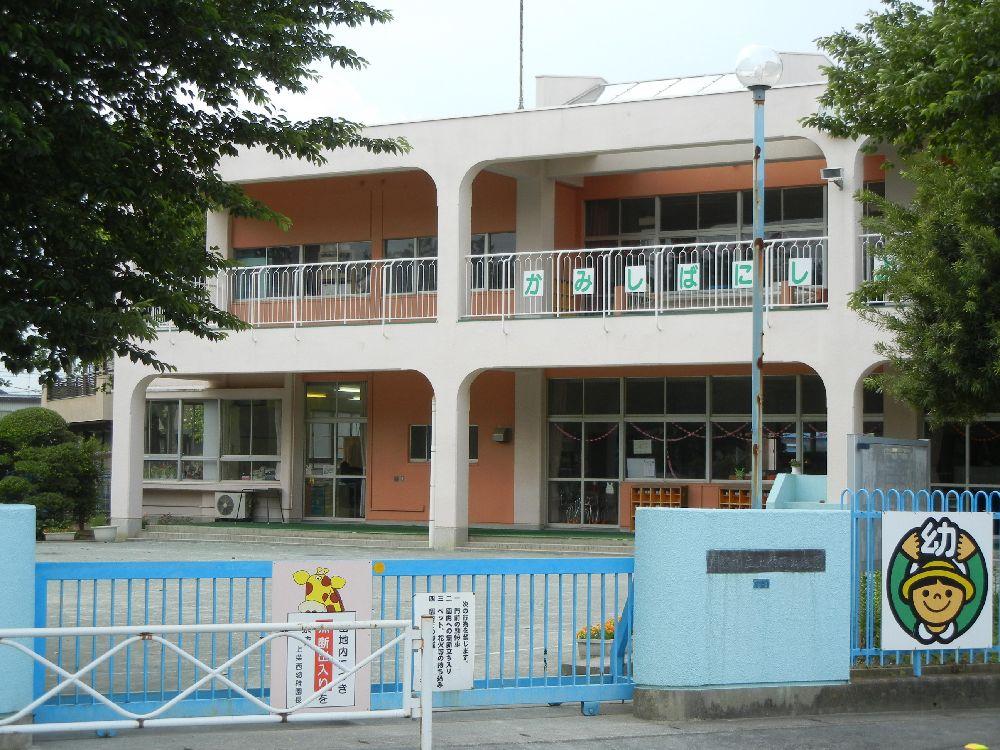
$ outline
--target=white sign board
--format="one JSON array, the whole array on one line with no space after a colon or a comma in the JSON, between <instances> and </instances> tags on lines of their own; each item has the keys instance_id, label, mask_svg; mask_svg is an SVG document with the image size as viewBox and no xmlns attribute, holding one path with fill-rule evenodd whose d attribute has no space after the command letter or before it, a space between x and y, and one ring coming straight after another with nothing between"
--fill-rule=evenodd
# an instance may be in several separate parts
<instances>
[{"instance_id":1,"label":"white sign board","mask_svg":"<svg viewBox=\"0 0 1000 750\"><path fill-rule=\"evenodd\" d=\"M811 258L798 257L789 259L788 278L788 282L789 286L805 286L812 285L813 268Z\"/></svg>"},{"instance_id":2,"label":"white sign board","mask_svg":"<svg viewBox=\"0 0 1000 750\"><path fill-rule=\"evenodd\" d=\"M697 263L678 263L677 266L676 282L678 291L692 291L700 289L700 265Z\"/></svg>"},{"instance_id":3,"label":"white sign board","mask_svg":"<svg viewBox=\"0 0 1000 750\"><path fill-rule=\"evenodd\" d=\"M647 287L647 269L645 265L639 266L629 266L625 267L625 283L626 291L630 293L638 293L645 292Z\"/></svg>"},{"instance_id":4,"label":"white sign board","mask_svg":"<svg viewBox=\"0 0 1000 750\"><path fill-rule=\"evenodd\" d=\"M433 617L434 684L432 689L436 692L472 689L474 676L475 652L475 594L467 592L427 593L413 595L413 622L418 626L421 617L428 614ZM415 671L414 689L419 691L421 683L420 671Z\"/></svg>"},{"instance_id":5,"label":"white sign board","mask_svg":"<svg viewBox=\"0 0 1000 750\"><path fill-rule=\"evenodd\" d=\"M270 622L328 622L330 626L303 633L304 640L322 650L329 658L323 656L296 639L278 638L270 643L271 697L274 706L288 708L305 703L316 692L328 687L301 711L368 710L370 706L370 666L334 685L345 672L371 653L371 631L337 630L337 623L371 619L372 566L370 561L316 559L303 561L276 561L272 570L272 608Z\"/></svg>"},{"instance_id":6,"label":"white sign board","mask_svg":"<svg viewBox=\"0 0 1000 750\"><path fill-rule=\"evenodd\" d=\"M749 288L753 288L754 284L753 263L752 259L744 261L732 261L732 288L736 289Z\"/></svg>"},{"instance_id":7,"label":"white sign board","mask_svg":"<svg viewBox=\"0 0 1000 750\"><path fill-rule=\"evenodd\" d=\"M881 643L883 649L916 650L951 648L987 648L993 646L993 549L992 514L969 512L938 513L886 512L882 514L882 535L881 560L883 581Z\"/></svg>"},{"instance_id":8,"label":"white sign board","mask_svg":"<svg viewBox=\"0 0 1000 750\"><path fill-rule=\"evenodd\" d=\"M573 270L573 285L572 290L574 296L593 294L595 285L595 271L591 268L578 268Z\"/></svg>"},{"instance_id":9,"label":"white sign board","mask_svg":"<svg viewBox=\"0 0 1000 750\"><path fill-rule=\"evenodd\" d=\"M544 295L544 286L545 272L541 270L532 270L528 271L524 271L522 275L522 295L525 297L540 297Z\"/></svg>"}]
</instances>

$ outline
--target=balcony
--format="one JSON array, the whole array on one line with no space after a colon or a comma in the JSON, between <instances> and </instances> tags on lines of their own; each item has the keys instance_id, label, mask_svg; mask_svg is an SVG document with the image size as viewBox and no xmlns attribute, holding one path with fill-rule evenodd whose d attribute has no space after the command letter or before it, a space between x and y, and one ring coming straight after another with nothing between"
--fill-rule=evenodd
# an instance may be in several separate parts
<instances>
[{"instance_id":1,"label":"balcony","mask_svg":"<svg viewBox=\"0 0 1000 750\"><path fill-rule=\"evenodd\" d=\"M467 318L516 318L669 313L696 310L709 311L746 309L752 306L752 241L548 251L466 256L466 291L464 314ZM765 241L765 305L770 308L824 306L827 302L828 238L808 237Z\"/></svg>"}]
</instances>

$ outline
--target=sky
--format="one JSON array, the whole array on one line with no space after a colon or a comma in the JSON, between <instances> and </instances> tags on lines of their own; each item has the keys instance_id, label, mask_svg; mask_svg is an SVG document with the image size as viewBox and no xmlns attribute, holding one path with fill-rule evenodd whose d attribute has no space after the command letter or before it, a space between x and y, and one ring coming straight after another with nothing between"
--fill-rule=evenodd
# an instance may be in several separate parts
<instances>
[{"instance_id":1,"label":"sky","mask_svg":"<svg viewBox=\"0 0 1000 750\"><path fill-rule=\"evenodd\" d=\"M780 51L816 52L816 38L863 21L868 10L879 7L877 0L696 0L525 0L525 106L533 104L535 75L594 75L619 82L732 71L739 50L748 43L764 44ZM369 0L373 5L393 11L394 20L386 25L343 30L336 38L370 61L363 71L327 70L307 95L278 97L293 120L322 115L346 116L369 125L514 110L518 100L518 0Z\"/></svg>"},{"instance_id":2,"label":"sky","mask_svg":"<svg viewBox=\"0 0 1000 750\"><path fill-rule=\"evenodd\" d=\"M751 43L763 44L781 51L816 52L815 39L863 21L868 10L879 7L877 0L616 0L525 0L524 106L533 106L535 75L592 75L619 82L732 71L740 48ZM365 70L318 70L323 77L304 95L279 94L276 98L293 120L325 115L342 116L370 125L513 110L518 104L518 0L369 0L373 5L393 11L394 19L390 24L337 31L337 42L351 47L370 62ZM0 378L13 382L9 390L37 390L37 380L31 376L9 376L0 368Z\"/></svg>"}]
</instances>

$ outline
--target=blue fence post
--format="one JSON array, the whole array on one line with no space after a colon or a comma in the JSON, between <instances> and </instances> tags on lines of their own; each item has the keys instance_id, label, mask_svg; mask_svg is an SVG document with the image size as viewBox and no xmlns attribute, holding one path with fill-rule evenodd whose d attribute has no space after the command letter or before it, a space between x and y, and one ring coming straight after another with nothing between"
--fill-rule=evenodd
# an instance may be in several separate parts
<instances>
[{"instance_id":1,"label":"blue fence post","mask_svg":"<svg viewBox=\"0 0 1000 750\"><path fill-rule=\"evenodd\" d=\"M33 581L35 570L35 553L36 517L33 505L0 505L0 628L32 628L35 615L35 588ZM25 655L10 647L0 647L0 716L15 713L31 702L34 681L32 661ZM31 736L23 735L23 745L20 739L7 745L13 747L29 747ZM35 643L24 643L28 648L33 648Z\"/></svg>"}]
</instances>

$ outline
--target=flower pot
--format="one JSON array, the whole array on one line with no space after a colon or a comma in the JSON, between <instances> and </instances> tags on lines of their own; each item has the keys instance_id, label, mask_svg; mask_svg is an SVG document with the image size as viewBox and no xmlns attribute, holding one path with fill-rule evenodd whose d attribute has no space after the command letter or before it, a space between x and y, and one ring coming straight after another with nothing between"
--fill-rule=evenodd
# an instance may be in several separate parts
<instances>
[{"instance_id":1,"label":"flower pot","mask_svg":"<svg viewBox=\"0 0 1000 750\"><path fill-rule=\"evenodd\" d=\"M802 467L800 466L792 466L791 469L791 473L794 475L801 475L802 473Z\"/></svg>"},{"instance_id":2,"label":"flower pot","mask_svg":"<svg viewBox=\"0 0 1000 750\"><path fill-rule=\"evenodd\" d=\"M48 532L45 532L45 541L74 541L76 531L56 531Z\"/></svg>"},{"instance_id":3,"label":"flower pot","mask_svg":"<svg viewBox=\"0 0 1000 750\"><path fill-rule=\"evenodd\" d=\"M99 542L114 542L117 536L118 528L117 526L107 525L109 526L101 526L93 527L94 541Z\"/></svg>"},{"instance_id":4,"label":"flower pot","mask_svg":"<svg viewBox=\"0 0 1000 750\"><path fill-rule=\"evenodd\" d=\"M577 644L578 656L581 660L594 659L599 659L602 655L602 641L604 644L604 657L608 658L611 653L613 641L609 639L605 640L598 638L592 638L588 643L588 639L577 639Z\"/></svg>"}]
</instances>

